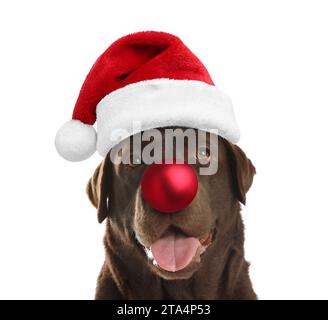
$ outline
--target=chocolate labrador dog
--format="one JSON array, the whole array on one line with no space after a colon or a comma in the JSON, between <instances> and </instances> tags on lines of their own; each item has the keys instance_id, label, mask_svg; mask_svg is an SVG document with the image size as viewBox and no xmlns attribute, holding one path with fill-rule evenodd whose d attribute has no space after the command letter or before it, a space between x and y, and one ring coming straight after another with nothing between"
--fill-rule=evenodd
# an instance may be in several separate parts
<instances>
[{"instance_id":1,"label":"chocolate labrador dog","mask_svg":"<svg viewBox=\"0 0 328 320\"><path fill-rule=\"evenodd\" d=\"M160 212L149 206L142 195L141 184L142 177L148 166L140 161L135 164L113 163L108 155L98 167L86 186L89 198L98 211L98 219L100 223L107 218L107 226L104 239L106 258L98 279L95 299L256 299L248 273L249 266L244 257L244 228L240 213L240 203L245 204L247 192L251 186L256 169L240 148L216 135L218 152L215 156L210 151L207 139L204 146L198 146L195 159L207 158L208 162L218 162L218 171L211 175L198 175L198 191L192 202L179 212L167 213ZM133 143L129 139L122 142L122 149ZM201 164L197 161L192 166L197 173ZM142 148L147 144L143 143ZM118 157L123 155L118 153Z\"/></svg>"}]
</instances>

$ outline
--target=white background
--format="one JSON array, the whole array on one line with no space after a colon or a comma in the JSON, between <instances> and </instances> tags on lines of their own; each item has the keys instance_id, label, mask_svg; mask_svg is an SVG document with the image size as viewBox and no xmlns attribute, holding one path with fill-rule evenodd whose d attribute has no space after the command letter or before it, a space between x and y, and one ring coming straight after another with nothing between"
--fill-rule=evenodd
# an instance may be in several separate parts
<instances>
[{"instance_id":1,"label":"white background","mask_svg":"<svg viewBox=\"0 0 328 320\"><path fill-rule=\"evenodd\" d=\"M328 299L328 231L327 187L328 183L327 121L328 97L328 1L262 1L142 1L13 1L0 2L0 91L1 123L0 128L1 156L0 177L1 181L0 220L0 299L92 299L97 277L104 258L102 243L103 225L98 225L95 211L85 196L85 184L102 158L97 155L82 163L69 163L58 156L54 147L54 136L60 125L69 119L82 82L94 61L114 40L128 33L145 30L160 30L177 34L205 64L217 85L232 98L243 136L239 144L253 161L258 173L248 197L247 207L242 211L246 227L246 255L251 264L251 277L256 291L261 299Z\"/></svg>"}]
</instances>

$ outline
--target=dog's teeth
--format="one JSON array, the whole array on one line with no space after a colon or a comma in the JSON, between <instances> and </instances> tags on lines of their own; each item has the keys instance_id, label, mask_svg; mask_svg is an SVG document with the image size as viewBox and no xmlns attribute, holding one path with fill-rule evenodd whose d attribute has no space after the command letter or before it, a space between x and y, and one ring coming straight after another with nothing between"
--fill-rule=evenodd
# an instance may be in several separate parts
<instances>
[{"instance_id":1,"label":"dog's teeth","mask_svg":"<svg viewBox=\"0 0 328 320\"><path fill-rule=\"evenodd\" d=\"M150 260L153 260L153 256L151 250L150 249L145 247L145 251L147 256Z\"/></svg>"},{"instance_id":2,"label":"dog's teeth","mask_svg":"<svg viewBox=\"0 0 328 320\"><path fill-rule=\"evenodd\" d=\"M153 261L153 265L156 266L158 265L155 259Z\"/></svg>"},{"instance_id":3,"label":"dog's teeth","mask_svg":"<svg viewBox=\"0 0 328 320\"><path fill-rule=\"evenodd\" d=\"M201 246L200 250L200 254L203 254L205 252L207 247L205 246Z\"/></svg>"}]
</instances>

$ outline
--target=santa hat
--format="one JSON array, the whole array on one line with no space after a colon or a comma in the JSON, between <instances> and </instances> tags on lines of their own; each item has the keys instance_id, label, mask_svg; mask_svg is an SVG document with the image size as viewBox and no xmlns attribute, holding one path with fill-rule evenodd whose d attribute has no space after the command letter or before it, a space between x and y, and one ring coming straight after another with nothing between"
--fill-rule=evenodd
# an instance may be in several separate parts
<instances>
[{"instance_id":1,"label":"santa hat","mask_svg":"<svg viewBox=\"0 0 328 320\"><path fill-rule=\"evenodd\" d=\"M207 70L197 57L190 51L178 37L162 32L147 31L131 34L116 41L99 57L91 69L84 82L74 108L72 119L62 126L56 135L55 144L60 155L71 161L80 161L89 157L97 150L103 157L114 146L124 139L134 134L133 121L137 121L141 124L140 131L161 127L170 126L188 127L208 131L216 129L219 135L235 144L239 139L239 132L230 99L215 86ZM97 133L92 125L97 121ZM124 132L120 137L117 132Z\"/></svg>"}]
</instances>

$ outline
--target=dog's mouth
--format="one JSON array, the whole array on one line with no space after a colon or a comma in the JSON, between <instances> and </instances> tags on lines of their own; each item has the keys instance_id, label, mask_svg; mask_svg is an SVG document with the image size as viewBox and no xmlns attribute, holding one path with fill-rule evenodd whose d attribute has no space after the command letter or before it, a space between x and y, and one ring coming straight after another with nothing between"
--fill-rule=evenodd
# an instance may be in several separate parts
<instances>
[{"instance_id":1,"label":"dog's mouth","mask_svg":"<svg viewBox=\"0 0 328 320\"><path fill-rule=\"evenodd\" d=\"M152 261L154 265L168 272L176 272L184 269L193 263L199 263L201 260L201 256L212 243L215 235L215 229L213 229L207 234L200 238L189 236L184 233L179 229L170 227L163 233L161 237L152 244L149 248L145 247L144 248L148 257Z\"/></svg>"}]
</instances>

